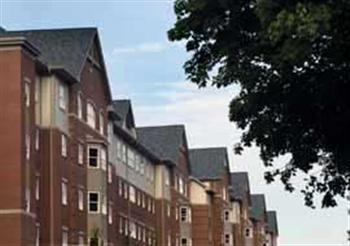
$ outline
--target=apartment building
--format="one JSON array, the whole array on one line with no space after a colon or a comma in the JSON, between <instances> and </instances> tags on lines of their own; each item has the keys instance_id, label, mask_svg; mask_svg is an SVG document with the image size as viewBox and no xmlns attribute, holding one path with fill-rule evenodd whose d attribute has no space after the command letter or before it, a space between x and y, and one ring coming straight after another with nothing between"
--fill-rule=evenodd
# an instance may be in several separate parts
<instances>
[{"instance_id":1,"label":"apartment building","mask_svg":"<svg viewBox=\"0 0 350 246\"><path fill-rule=\"evenodd\" d=\"M265 196L262 194L253 194L252 193L251 198L250 219L251 219L253 226L253 245L256 246L266 246L266 234L268 226L267 219L267 214Z\"/></svg>"},{"instance_id":2,"label":"apartment building","mask_svg":"<svg viewBox=\"0 0 350 246\"><path fill-rule=\"evenodd\" d=\"M214 246L233 246L233 224L234 220L232 210L228 193L228 189L230 180L229 175L230 171L227 150L226 148L200 148L198 149L190 149L191 175L202 182L209 190L213 192L212 203L210 207L212 208L211 212L212 220L211 218L212 240ZM203 232L198 231L194 234L199 236ZM201 218L194 217L193 220L201 220ZM197 227L193 230L200 230L200 227Z\"/></svg>"},{"instance_id":3,"label":"apartment building","mask_svg":"<svg viewBox=\"0 0 350 246\"><path fill-rule=\"evenodd\" d=\"M128 100L114 100L112 106L112 111L116 117L110 118L109 129L109 137L110 141L109 152L109 162L111 171L108 175L109 191L109 216L108 220L109 228L109 243L112 245L156 245L156 191L155 180L156 165L160 163L160 160L139 142L137 137L134 119L131 102Z\"/></svg>"},{"instance_id":4,"label":"apartment building","mask_svg":"<svg viewBox=\"0 0 350 246\"><path fill-rule=\"evenodd\" d=\"M246 246L260 246L263 239L271 246L276 246L278 233L276 213L266 213L265 201L250 195L248 174L230 174L228 157L226 148L189 149L184 125L137 127L130 100L112 100L97 28L89 28L10 31L0 28L0 153L3 158L0 168L0 245L61 245L170 246L241 246L240 242L244 241Z\"/></svg>"},{"instance_id":5,"label":"apartment building","mask_svg":"<svg viewBox=\"0 0 350 246\"><path fill-rule=\"evenodd\" d=\"M249 218L249 211L251 206L250 187L249 182L248 173L244 172L234 172L230 174L230 185L229 189L230 197L235 216L234 235L234 245L247 245L245 246L253 245L253 226Z\"/></svg>"},{"instance_id":6,"label":"apartment building","mask_svg":"<svg viewBox=\"0 0 350 246\"><path fill-rule=\"evenodd\" d=\"M90 214L93 204L84 202L89 194L88 190L97 188L94 182L95 177L100 177L98 187L104 186L106 163L107 132L106 128L107 116L106 108L110 103L111 97L97 30L93 28L74 29L41 30L23 31L1 31L0 40L1 116L1 153L5 160L0 166L0 195L4 198L0 208L0 244L7 245L52 245L85 244L89 233L89 225L96 223L101 224L104 218L100 215ZM102 237L107 238L106 230L101 230ZM99 190L102 196L106 196L106 190Z\"/></svg>"},{"instance_id":7,"label":"apartment building","mask_svg":"<svg viewBox=\"0 0 350 246\"><path fill-rule=\"evenodd\" d=\"M157 219L156 223L157 237L157 241L158 245L171 246L192 246L192 218L189 189L189 179L190 171L187 141L185 127L182 125L170 125L166 126L140 127L136 130L139 141L154 153L161 159L161 165L157 165L156 170L156 203Z\"/></svg>"}]
</instances>

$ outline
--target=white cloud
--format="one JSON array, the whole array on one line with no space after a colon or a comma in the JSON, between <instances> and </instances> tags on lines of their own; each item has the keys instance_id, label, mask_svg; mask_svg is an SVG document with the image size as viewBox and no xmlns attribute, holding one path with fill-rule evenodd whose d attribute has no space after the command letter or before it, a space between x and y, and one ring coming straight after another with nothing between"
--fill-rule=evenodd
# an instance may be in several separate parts
<instances>
[{"instance_id":1,"label":"white cloud","mask_svg":"<svg viewBox=\"0 0 350 246\"><path fill-rule=\"evenodd\" d=\"M182 44L178 42L177 43L163 42L145 42L147 43L143 43L132 46L118 47L114 48L113 53L114 54L126 54L145 53L159 53L164 51L173 47L178 47L182 46Z\"/></svg>"}]
</instances>

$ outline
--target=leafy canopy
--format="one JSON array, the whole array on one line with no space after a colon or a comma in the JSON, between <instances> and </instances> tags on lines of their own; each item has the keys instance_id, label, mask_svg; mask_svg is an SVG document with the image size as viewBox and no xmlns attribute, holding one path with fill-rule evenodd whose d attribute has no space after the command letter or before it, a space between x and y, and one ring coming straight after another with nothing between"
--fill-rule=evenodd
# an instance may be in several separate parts
<instances>
[{"instance_id":1,"label":"leafy canopy","mask_svg":"<svg viewBox=\"0 0 350 246\"><path fill-rule=\"evenodd\" d=\"M231 100L229 118L244 130L240 142L235 148L238 153L255 143L260 149L260 155L265 165L271 167L275 158L289 153L292 159L282 168L276 168L265 173L266 180L271 183L278 175L289 192L294 189L290 179L300 171L308 173L303 191L307 206L313 206L313 195L320 192L323 196L322 207L336 206L336 196L343 197L350 188L350 70L350 0L318 0L308 1L286 0L177 0L175 4L176 22L173 28L167 32L171 41L186 40L186 49L193 55L184 65L185 72L190 80L202 87L209 83L220 88L235 83L240 85L240 94ZM318 168L318 172L313 174L313 168Z\"/></svg>"}]
</instances>

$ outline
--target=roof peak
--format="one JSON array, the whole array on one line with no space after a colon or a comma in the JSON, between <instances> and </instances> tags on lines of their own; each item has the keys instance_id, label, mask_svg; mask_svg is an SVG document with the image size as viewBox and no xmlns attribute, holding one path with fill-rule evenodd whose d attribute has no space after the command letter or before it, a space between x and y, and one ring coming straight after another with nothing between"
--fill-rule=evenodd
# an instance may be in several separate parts
<instances>
[{"instance_id":1,"label":"roof peak","mask_svg":"<svg viewBox=\"0 0 350 246\"><path fill-rule=\"evenodd\" d=\"M222 147L218 146L216 147L211 147L195 148L190 148L189 151L198 151L213 150L227 150L227 147L221 146Z\"/></svg>"},{"instance_id":2,"label":"roof peak","mask_svg":"<svg viewBox=\"0 0 350 246\"><path fill-rule=\"evenodd\" d=\"M4 29L7 32L41 32L58 31L68 31L85 30L97 30L97 27L66 27L68 28L62 27L64 28L53 28L35 29L31 29L13 30L6 30ZM0 27L0 29L3 29L3 28Z\"/></svg>"},{"instance_id":3,"label":"roof peak","mask_svg":"<svg viewBox=\"0 0 350 246\"><path fill-rule=\"evenodd\" d=\"M171 125L160 125L150 126L146 126L136 127L139 129L154 128L165 128L176 127L183 128L186 126L183 124L175 124Z\"/></svg>"}]
</instances>

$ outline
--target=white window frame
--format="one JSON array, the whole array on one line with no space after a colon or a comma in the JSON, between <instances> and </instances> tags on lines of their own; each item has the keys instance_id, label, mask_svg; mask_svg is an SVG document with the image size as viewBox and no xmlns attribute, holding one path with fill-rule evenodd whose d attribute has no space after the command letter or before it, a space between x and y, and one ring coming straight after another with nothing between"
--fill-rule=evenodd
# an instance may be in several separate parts
<instances>
[{"instance_id":1,"label":"white window frame","mask_svg":"<svg viewBox=\"0 0 350 246\"><path fill-rule=\"evenodd\" d=\"M184 223L189 222L191 221L190 216L191 215L190 212L190 207L186 206L181 206L180 209L180 222ZM182 212L185 211L185 213Z\"/></svg>"},{"instance_id":2,"label":"white window frame","mask_svg":"<svg viewBox=\"0 0 350 246\"><path fill-rule=\"evenodd\" d=\"M80 143L78 145L78 164L83 165L84 159L84 145Z\"/></svg>"},{"instance_id":3,"label":"white window frame","mask_svg":"<svg viewBox=\"0 0 350 246\"><path fill-rule=\"evenodd\" d=\"M111 226L113 223L113 204L109 203L108 208L108 222Z\"/></svg>"},{"instance_id":4,"label":"white window frame","mask_svg":"<svg viewBox=\"0 0 350 246\"><path fill-rule=\"evenodd\" d=\"M100 192L98 191L88 191L88 200L87 198L88 205L87 203L88 208L88 212L91 213L99 213L100 211L100 207L101 199ZM91 204L90 197L91 194L97 194L97 199L96 203L94 200L94 204L98 205L97 206L97 210L96 211L92 211L90 208L90 202Z\"/></svg>"},{"instance_id":5,"label":"white window frame","mask_svg":"<svg viewBox=\"0 0 350 246\"><path fill-rule=\"evenodd\" d=\"M136 226L135 222L131 221L130 220L129 227L130 234L129 234L131 238L136 239Z\"/></svg>"},{"instance_id":6,"label":"white window frame","mask_svg":"<svg viewBox=\"0 0 350 246\"><path fill-rule=\"evenodd\" d=\"M58 86L58 96L59 108L65 111L67 109L67 105L66 90L65 86L60 82Z\"/></svg>"},{"instance_id":7,"label":"white window frame","mask_svg":"<svg viewBox=\"0 0 350 246\"><path fill-rule=\"evenodd\" d=\"M87 124L94 129L96 129L96 111L95 107L92 102L88 101L87 104Z\"/></svg>"},{"instance_id":8,"label":"white window frame","mask_svg":"<svg viewBox=\"0 0 350 246\"><path fill-rule=\"evenodd\" d=\"M101 198L101 210L102 214L107 215L107 205L108 207L107 202L107 197L104 193L103 198L102 200Z\"/></svg>"},{"instance_id":9,"label":"white window frame","mask_svg":"<svg viewBox=\"0 0 350 246\"><path fill-rule=\"evenodd\" d=\"M25 209L27 213L28 211L28 214L31 210L31 195L30 188L28 187L26 187L25 192Z\"/></svg>"},{"instance_id":10,"label":"white window frame","mask_svg":"<svg viewBox=\"0 0 350 246\"><path fill-rule=\"evenodd\" d=\"M105 126L104 125L104 115L102 110L100 110L99 115L99 131L101 135L104 135Z\"/></svg>"},{"instance_id":11,"label":"white window frame","mask_svg":"<svg viewBox=\"0 0 350 246\"><path fill-rule=\"evenodd\" d=\"M100 165L102 170L106 170L107 168L107 152L105 148L103 147L101 147L100 150Z\"/></svg>"},{"instance_id":12,"label":"white window frame","mask_svg":"<svg viewBox=\"0 0 350 246\"><path fill-rule=\"evenodd\" d=\"M83 189L79 188L81 189L78 189L78 209L79 211L83 211L84 209L84 193Z\"/></svg>"},{"instance_id":13,"label":"white window frame","mask_svg":"<svg viewBox=\"0 0 350 246\"><path fill-rule=\"evenodd\" d=\"M25 80L24 87L25 105L26 107L30 107L31 100L30 99L30 83L26 81Z\"/></svg>"},{"instance_id":14,"label":"white window frame","mask_svg":"<svg viewBox=\"0 0 350 246\"><path fill-rule=\"evenodd\" d=\"M134 186L130 185L129 186L129 199L132 203L136 203L136 190Z\"/></svg>"},{"instance_id":15,"label":"white window frame","mask_svg":"<svg viewBox=\"0 0 350 246\"><path fill-rule=\"evenodd\" d=\"M61 156L66 157L67 157L67 136L65 134L61 134Z\"/></svg>"},{"instance_id":16,"label":"white window frame","mask_svg":"<svg viewBox=\"0 0 350 246\"><path fill-rule=\"evenodd\" d=\"M65 206L69 205L68 204L68 183L67 185L68 181L66 179L62 179L61 184L61 204Z\"/></svg>"},{"instance_id":17,"label":"white window frame","mask_svg":"<svg viewBox=\"0 0 350 246\"><path fill-rule=\"evenodd\" d=\"M112 169L113 171L113 166L109 164L108 167L107 173L108 177L108 183L112 184L111 183L113 182L113 174Z\"/></svg>"},{"instance_id":18,"label":"white window frame","mask_svg":"<svg viewBox=\"0 0 350 246\"><path fill-rule=\"evenodd\" d=\"M36 235L35 242L35 246L40 246L40 223L36 223Z\"/></svg>"},{"instance_id":19,"label":"white window frame","mask_svg":"<svg viewBox=\"0 0 350 246\"><path fill-rule=\"evenodd\" d=\"M100 166L100 150L98 146L96 146L90 145L92 146L88 146L88 149L87 153L88 157L87 159L88 163L88 167L92 169L98 169ZM97 156L95 157L91 157L90 154L90 149L96 149L97 151ZM96 159L96 166L94 166L90 165L90 159L92 158Z\"/></svg>"},{"instance_id":20,"label":"white window frame","mask_svg":"<svg viewBox=\"0 0 350 246\"><path fill-rule=\"evenodd\" d=\"M27 160L31 159L30 158L31 146L31 139L29 134L26 134L25 137L25 152L26 150L25 155Z\"/></svg>"},{"instance_id":21,"label":"white window frame","mask_svg":"<svg viewBox=\"0 0 350 246\"><path fill-rule=\"evenodd\" d=\"M77 95L77 115L79 119L83 119L83 108L82 99L81 92L78 92Z\"/></svg>"},{"instance_id":22,"label":"white window frame","mask_svg":"<svg viewBox=\"0 0 350 246\"><path fill-rule=\"evenodd\" d=\"M40 133L39 129L36 129L35 132L35 150L39 150L40 144Z\"/></svg>"},{"instance_id":23,"label":"white window frame","mask_svg":"<svg viewBox=\"0 0 350 246\"><path fill-rule=\"evenodd\" d=\"M36 200L40 200L40 177L37 173L35 181L35 196Z\"/></svg>"},{"instance_id":24,"label":"white window frame","mask_svg":"<svg viewBox=\"0 0 350 246\"><path fill-rule=\"evenodd\" d=\"M67 227L63 226L62 229L62 246L68 246L69 244L68 245L69 241L68 243L69 236L69 232Z\"/></svg>"}]
</instances>

